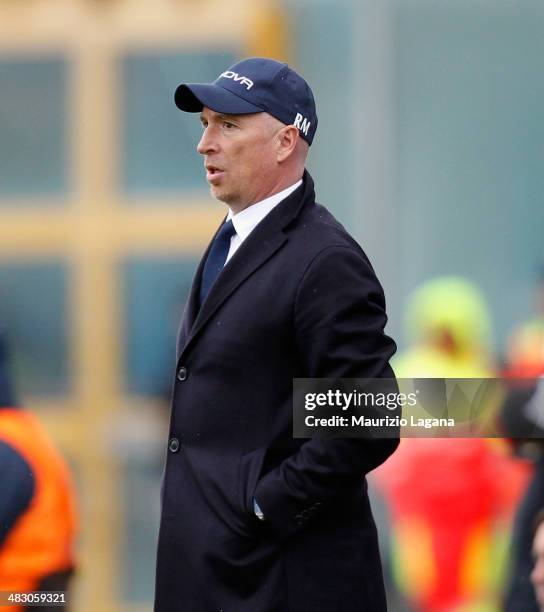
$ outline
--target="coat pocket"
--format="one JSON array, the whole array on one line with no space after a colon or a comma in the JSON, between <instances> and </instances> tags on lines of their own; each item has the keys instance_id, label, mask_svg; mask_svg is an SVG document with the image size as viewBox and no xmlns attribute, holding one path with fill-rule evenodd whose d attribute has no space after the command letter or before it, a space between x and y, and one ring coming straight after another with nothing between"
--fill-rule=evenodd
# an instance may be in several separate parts
<instances>
[{"instance_id":1,"label":"coat pocket","mask_svg":"<svg viewBox=\"0 0 544 612\"><path fill-rule=\"evenodd\" d=\"M245 517L249 516L256 519L253 508L253 499L255 490L261 474L266 452L266 448L260 448L241 456L239 465L238 476L238 491L237 495L238 503Z\"/></svg>"}]
</instances>

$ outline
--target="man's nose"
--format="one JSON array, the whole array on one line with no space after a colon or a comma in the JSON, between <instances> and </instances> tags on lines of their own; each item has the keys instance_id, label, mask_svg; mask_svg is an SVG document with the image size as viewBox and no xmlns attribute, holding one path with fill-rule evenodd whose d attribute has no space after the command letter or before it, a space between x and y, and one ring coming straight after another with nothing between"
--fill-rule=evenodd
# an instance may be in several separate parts
<instances>
[{"instance_id":1,"label":"man's nose","mask_svg":"<svg viewBox=\"0 0 544 612\"><path fill-rule=\"evenodd\" d=\"M206 127L203 132L200 140L197 146L197 152L203 155L211 153L217 152L218 148L217 142L213 136L213 131Z\"/></svg>"}]
</instances>

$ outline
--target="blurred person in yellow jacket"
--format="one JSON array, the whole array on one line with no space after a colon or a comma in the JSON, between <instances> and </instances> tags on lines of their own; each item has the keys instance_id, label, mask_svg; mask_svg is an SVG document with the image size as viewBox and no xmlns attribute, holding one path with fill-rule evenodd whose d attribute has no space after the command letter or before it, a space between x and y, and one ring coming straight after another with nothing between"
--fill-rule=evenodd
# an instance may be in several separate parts
<instances>
[{"instance_id":1,"label":"blurred person in yellow jacket","mask_svg":"<svg viewBox=\"0 0 544 612\"><path fill-rule=\"evenodd\" d=\"M6 344L0 334L0 481L1 485L0 504L0 592L15 593L34 591L67 591L70 578L74 570L74 543L76 522L75 495L67 465L37 419L29 412L17 406L8 375ZM20 605L2 605L2 610L9 612L21 612L27 608ZM37 612L47 608L34 605L27 609Z\"/></svg>"},{"instance_id":2,"label":"blurred person in yellow jacket","mask_svg":"<svg viewBox=\"0 0 544 612\"><path fill-rule=\"evenodd\" d=\"M491 611L499 609L501 572L504 568L506 526L525 477L524 471L509 456L501 440L435 438L431 439L403 439L397 452L376 474L377 485L384 493L391 513L394 574L400 589L415 610L429 612ZM477 288L463 278L443 277L429 281L416 290L409 301L406 322L412 346L392 364L398 378L486 378L494 374L490 352L491 324L485 303Z\"/></svg>"}]
</instances>

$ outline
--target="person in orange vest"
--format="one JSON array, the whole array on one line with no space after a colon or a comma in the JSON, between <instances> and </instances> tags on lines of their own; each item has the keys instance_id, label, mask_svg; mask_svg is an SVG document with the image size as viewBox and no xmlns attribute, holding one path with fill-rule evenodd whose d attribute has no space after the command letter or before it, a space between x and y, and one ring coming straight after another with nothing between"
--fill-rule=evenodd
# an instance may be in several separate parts
<instances>
[{"instance_id":1,"label":"person in orange vest","mask_svg":"<svg viewBox=\"0 0 544 612\"><path fill-rule=\"evenodd\" d=\"M17 406L8 373L6 345L0 335L0 480L1 484L0 507L0 591L6 600L1 607L6 612L22 612L28 608L13 601L9 603L7 593L17 593L34 591L67 591L70 578L75 568L74 549L76 525L75 492L67 465L39 422L31 413ZM33 605L27 609L37 612L51 608ZM66 604L63 609L68 610L68 594L65 595Z\"/></svg>"}]
</instances>

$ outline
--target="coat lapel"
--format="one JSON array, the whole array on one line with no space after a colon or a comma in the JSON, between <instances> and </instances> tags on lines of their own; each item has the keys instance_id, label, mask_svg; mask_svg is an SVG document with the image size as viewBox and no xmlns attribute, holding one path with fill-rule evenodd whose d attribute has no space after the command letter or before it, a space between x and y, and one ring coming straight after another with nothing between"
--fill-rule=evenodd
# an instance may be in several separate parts
<instances>
[{"instance_id":1,"label":"coat lapel","mask_svg":"<svg viewBox=\"0 0 544 612\"><path fill-rule=\"evenodd\" d=\"M199 297L201 281L204 265L216 234L220 230L218 228L215 233L199 263L193 281L187 302L182 316L177 338L177 352L176 354L178 359L189 337L191 330L195 323L199 310ZM226 216L222 221L219 227L223 224L226 218Z\"/></svg>"},{"instance_id":2,"label":"coat lapel","mask_svg":"<svg viewBox=\"0 0 544 612\"><path fill-rule=\"evenodd\" d=\"M203 268L211 246L211 242L201 260L196 273L182 321L178 338L177 353L178 359L189 347L210 318L220 306L237 288L247 277L253 273L277 252L288 239L283 230L298 216L304 204L314 201L313 180L305 170L303 185L274 208L257 226L245 240L223 270L212 287L202 307L199 309L199 291Z\"/></svg>"}]
</instances>

